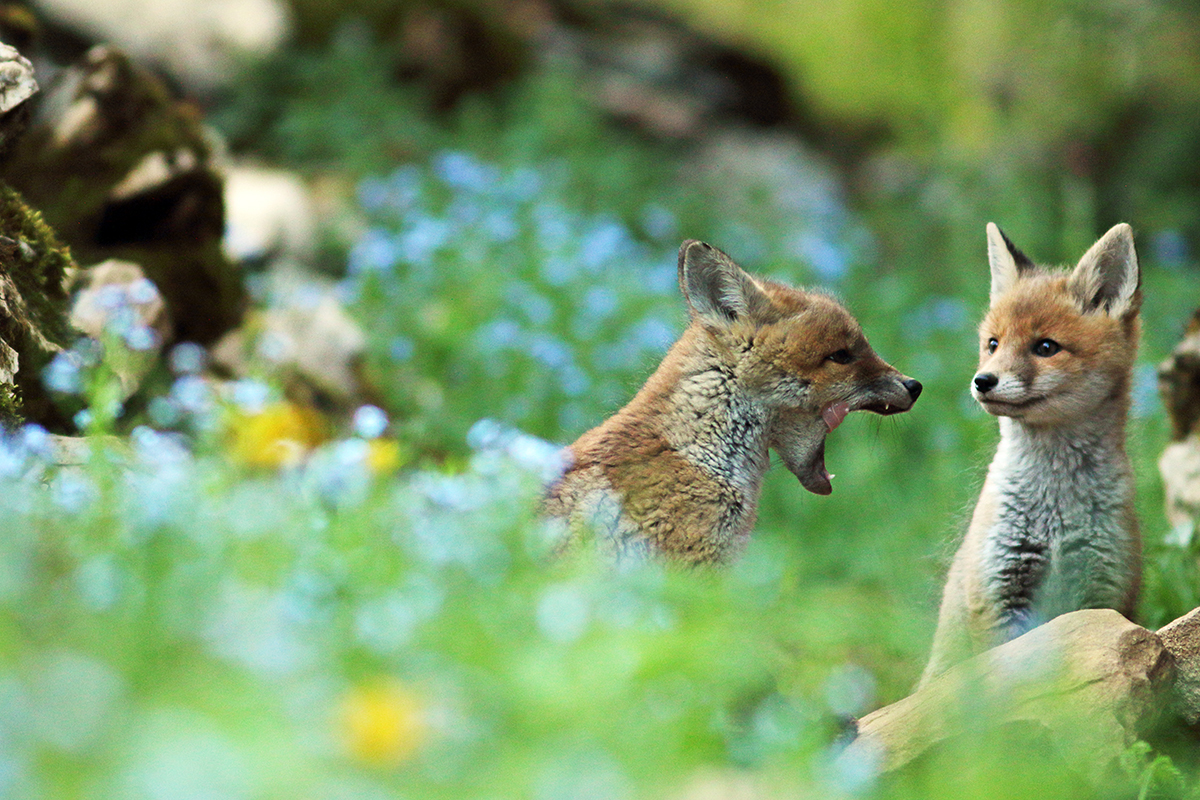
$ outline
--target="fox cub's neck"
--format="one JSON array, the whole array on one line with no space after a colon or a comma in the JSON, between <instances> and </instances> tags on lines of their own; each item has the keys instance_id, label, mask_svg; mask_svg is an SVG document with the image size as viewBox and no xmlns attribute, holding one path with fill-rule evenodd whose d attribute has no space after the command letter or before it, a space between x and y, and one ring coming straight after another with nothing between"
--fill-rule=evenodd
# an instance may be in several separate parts
<instances>
[{"instance_id":1,"label":"fox cub's neck","mask_svg":"<svg viewBox=\"0 0 1200 800\"><path fill-rule=\"evenodd\" d=\"M1124 403L1111 408L1098 408L1079 420L1050 427L1029 425L1019 420L1004 417L999 420L1001 438L988 476L998 500L994 526L1004 540L1028 539L1047 543L1074 530L1091 539L1096 533L1125 527L1125 504L1131 500L1133 489L1132 472L1124 441L1125 419Z\"/></svg>"},{"instance_id":2,"label":"fox cub's neck","mask_svg":"<svg viewBox=\"0 0 1200 800\"><path fill-rule=\"evenodd\" d=\"M992 471L1011 478L1039 471L1049 484L1077 484L1093 474L1109 472L1117 468L1122 474L1128 472L1129 462L1125 447L1126 416L1129 402L1127 388L1120 388L1108 403L1089 410L1076 419L1053 425L1030 425L1019 419L1004 417L999 418L1000 442Z\"/></svg>"},{"instance_id":3,"label":"fox cub's neck","mask_svg":"<svg viewBox=\"0 0 1200 800\"><path fill-rule=\"evenodd\" d=\"M601 425L585 434L571 447L575 463L549 494L548 511L572 525L581 522L599 535L602 548L617 557L643 557L655 552L693 562L723 562L741 550L755 521L759 489L768 464L769 409L746 398L731 368L709 351L696 331L689 329L630 403Z\"/></svg>"},{"instance_id":4,"label":"fox cub's neck","mask_svg":"<svg viewBox=\"0 0 1200 800\"><path fill-rule=\"evenodd\" d=\"M733 373L711 354L694 349L681 354L681 370L676 381L659 403L650 404L648 410L667 445L696 467L745 494L751 511L756 503L757 493L769 463L767 440L770 411L761 404L753 402L739 387Z\"/></svg>"}]
</instances>

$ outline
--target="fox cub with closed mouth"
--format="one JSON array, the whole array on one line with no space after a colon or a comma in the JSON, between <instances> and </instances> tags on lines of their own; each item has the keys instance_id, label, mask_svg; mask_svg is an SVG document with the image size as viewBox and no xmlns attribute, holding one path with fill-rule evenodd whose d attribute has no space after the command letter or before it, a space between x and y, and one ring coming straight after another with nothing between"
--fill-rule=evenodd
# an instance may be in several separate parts
<instances>
[{"instance_id":1,"label":"fox cub with closed mouth","mask_svg":"<svg viewBox=\"0 0 1200 800\"><path fill-rule=\"evenodd\" d=\"M909 410L922 391L920 383L899 373L874 353L856 320L832 297L749 276L723 252L703 242L688 240L679 248L679 283L690 313L689 325L636 396L620 411L570 445L568 469L547 491L545 513L565 523L564 546L592 531L601 548L617 558L659 556L690 563L726 563L743 549L755 522L760 489L773 447L807 491L826 496L833 490L824 459L825 439L851 411L863 409L886 415Z\"/></svg>"},{"instance_id":2,"label":"fox cub with closed mouth","mask_svg":"<svg viewBox=\"0 0 1200 800\"><path fill-rule=\"evenodd\" d=\"M1141 546L1134 506L1134 478L1125 446L1125 427L1139 334L1140 274L1130 226L1119 223L1098 240L1070 273L1037 267L991 222L987 231L991 280L990 307L980 327L980 363L970 389L985 411L999 418L1000 440L966 536L950 567L930 659L920 682L924 684L958 661L1010 639L1060 614L1087 608L1113 608L1130 617L1136 603L1141 575Z\"/></svg>"}]
</instances>

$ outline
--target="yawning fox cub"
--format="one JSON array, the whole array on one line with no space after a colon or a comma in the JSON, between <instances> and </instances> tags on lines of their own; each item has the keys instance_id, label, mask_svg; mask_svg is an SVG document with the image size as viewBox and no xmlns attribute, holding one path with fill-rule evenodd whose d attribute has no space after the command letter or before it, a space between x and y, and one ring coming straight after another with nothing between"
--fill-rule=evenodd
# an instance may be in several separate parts
<instances>
[{"instance_id":1,"label":"yawning fox cub","mask_svg":"<svg viewBox=\"0 0 1200 800\"><path fill-rule=\"evenodd\" d=\"M651 378L626 407L570 446L570 467L548 491L546 513L565 522L570 540L584 530L595 531L602 548L617 556L658 554L692 563L727 561L742 549L754 524L762 478L769 465L768 447L773 447L808 491L828 495L833 489L824 462L824 441L851 410L866 409L885 415L908 410L921 393L921 383L902 375L874 354L855 319L831 297L748 276L722 251L691 239L680 247L678 263L680 286L690 311L690 323Z\"/></svg>"},{"instance_id":2,"label":"yawning fox cub","mask_svg":"<svg viewBox=\"0 0 1200 800\"><path fill-rule=\"evenodd\" d=\"M1036 268L991 222L987 227L991 282L990 308L980 328L980 364L972 386L974 397L988 412L999 417L1001 438L968 531L949 571L931 657L921 681L928 681L959 660L1015 636L1062 613L1085 608L1114 608L1128 616L1133 612L1140 584L1140 540L1134 509L1134 481L1124 442L1132 371L1138 343L1141 299L1139 269L1130 226L1119 223L1095 243L1071 273Z\"/></svg>"}]
</instances>

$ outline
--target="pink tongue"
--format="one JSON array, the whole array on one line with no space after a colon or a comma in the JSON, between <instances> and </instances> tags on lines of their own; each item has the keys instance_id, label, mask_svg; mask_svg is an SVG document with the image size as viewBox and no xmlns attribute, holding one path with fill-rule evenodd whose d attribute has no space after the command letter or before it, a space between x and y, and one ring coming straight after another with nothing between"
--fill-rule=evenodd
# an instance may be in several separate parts
<instances>
[{"instance_id":1,"label":"pink tongue","mask_svg":"<svg viewBox=\"0 0 1200 800\"><path fill-rule=\"evenodd\" d=\"M833 431L841 424L845 417L849 412L849 405L844 402L838 402L826 407L822 412L822 416L827 426L829 432Z\"/></svg>"}]
</instances>

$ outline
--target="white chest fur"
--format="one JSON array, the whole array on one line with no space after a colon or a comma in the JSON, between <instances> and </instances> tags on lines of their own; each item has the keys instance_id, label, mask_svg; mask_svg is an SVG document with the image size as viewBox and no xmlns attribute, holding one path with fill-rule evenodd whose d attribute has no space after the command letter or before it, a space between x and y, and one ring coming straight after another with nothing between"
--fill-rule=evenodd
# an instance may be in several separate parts
<instances>
[{"instance_id":1,"label":"white chest fur","mask_svg":"<svg viewBox=\"0 0 1200 800\"><path fill-rule=\"evenodd\" d=\"M1001 624L1022 630L1071 610L1092 607L1121 607L1133 579L1128 554L1137 534L1132 523L1133 482L1129 462L1122 445L1123 432L1095 419L1069 430L1029 428L1014 419L1001 419L1001 442L989 473L989 487L995 494L995 512L984 539L985 590L999 612Z\"/></svg>"}]
</instances>

